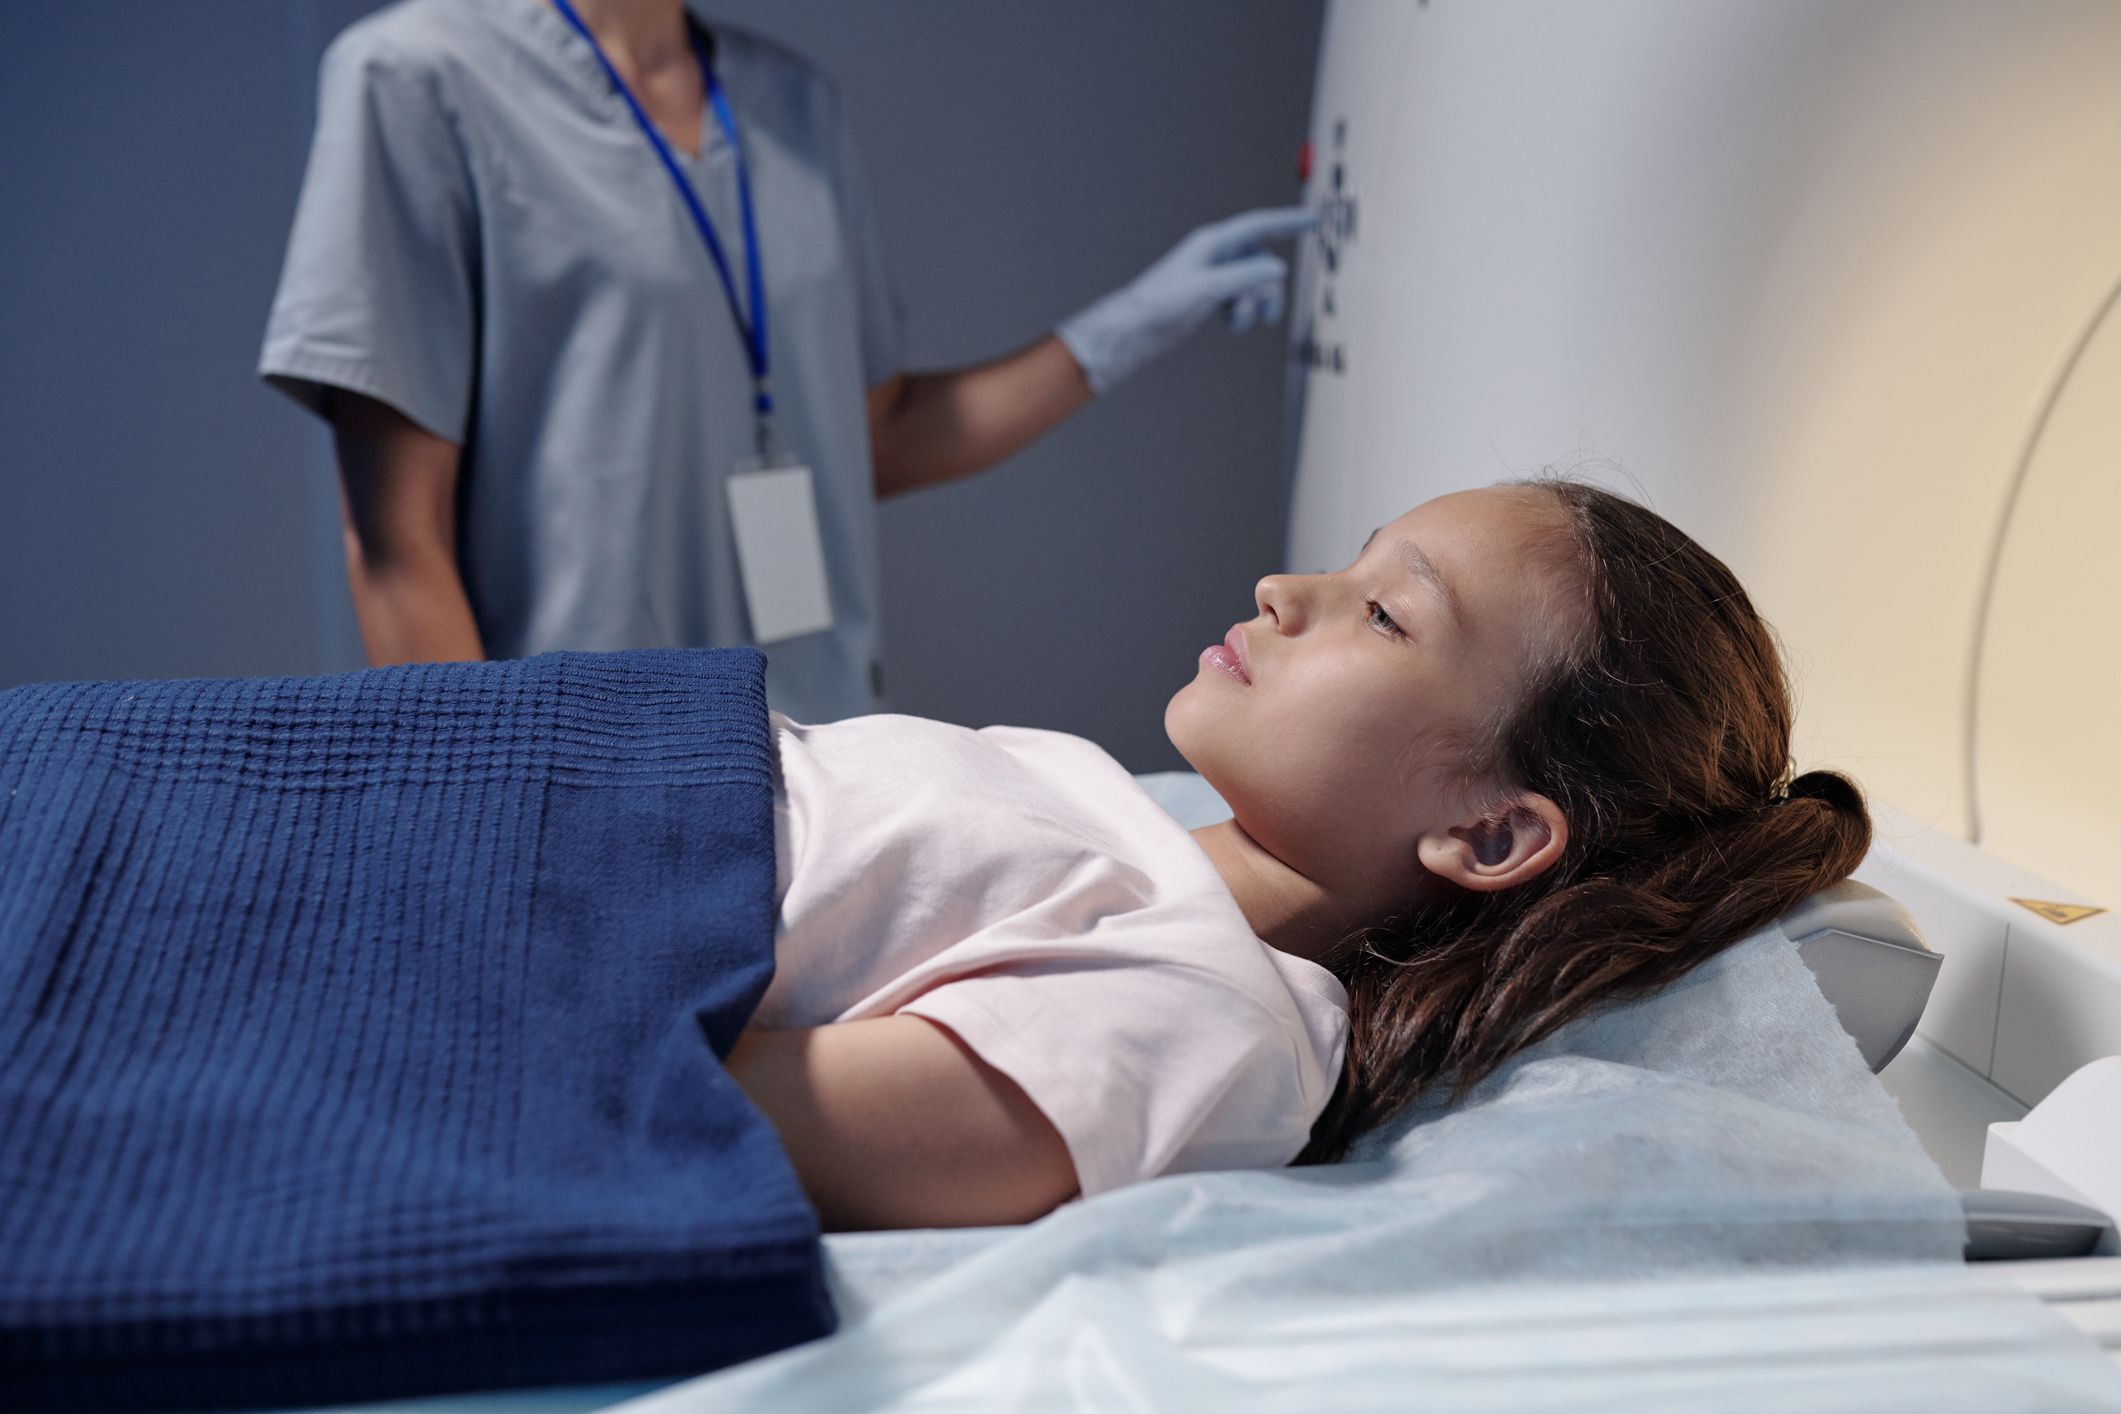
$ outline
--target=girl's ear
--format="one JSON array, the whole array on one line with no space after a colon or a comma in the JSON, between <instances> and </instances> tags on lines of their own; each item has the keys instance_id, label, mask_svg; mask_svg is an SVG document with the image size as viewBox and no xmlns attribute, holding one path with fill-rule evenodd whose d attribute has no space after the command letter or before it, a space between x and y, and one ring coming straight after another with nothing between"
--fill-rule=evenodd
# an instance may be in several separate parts
<instances>
[{"instance_id":1,"label":"girl's ear","mask_svg":"<svg viewBox=\"0 0 2121 1414\"><path fill-rule=\"evenodd\" d=\"M1419 861L1432 874L1475 892L1493 892L1532 880L1557 862L1567 846L1568 825L1558 806L1544 796L1528 792L1515 795L1494 804L1487 813L1473 821L1426 833L1416 842Z\"/></svg>"}]
</instances>

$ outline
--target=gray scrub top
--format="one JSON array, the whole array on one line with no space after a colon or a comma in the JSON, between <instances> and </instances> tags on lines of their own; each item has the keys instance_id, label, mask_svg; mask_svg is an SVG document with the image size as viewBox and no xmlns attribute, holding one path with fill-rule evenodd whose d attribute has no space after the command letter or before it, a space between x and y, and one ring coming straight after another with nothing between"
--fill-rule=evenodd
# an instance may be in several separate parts
<instances>
[{"instance_id":1,"label":"gray scrub top","mask_svg":"<svg viewBox=\"0 0 2121 1414\"><path fill-rule=\"evenodd\" d=\"M324 56L316 132L259 371L314 409L326 384L368 394L464 449L459 560L486 651L507 658L550 650L742 644L749 636L722 478L754 447L750 375L741 338L701 237L668 175L586 44L546 0L406 0L346 29ZM802 721L823 721L878 709L879 553L864 392L899 371L901 328L835 88L805 61L763 39L711 24L716 71L735 113L753 188L766 286L777 431L784 447L812 467L835 626L769 646L768 691L775 707ZM716 224L742 290L742 239L733 154L710 113L699 160L673 149Z\"/></svg>"}]
</instances>

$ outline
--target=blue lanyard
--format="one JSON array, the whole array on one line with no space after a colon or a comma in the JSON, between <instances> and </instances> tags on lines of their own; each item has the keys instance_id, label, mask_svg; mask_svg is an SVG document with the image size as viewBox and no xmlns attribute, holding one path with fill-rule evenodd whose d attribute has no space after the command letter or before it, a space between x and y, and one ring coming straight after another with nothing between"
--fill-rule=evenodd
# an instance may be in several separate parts
<instances>
[{"instance_id":1,"label":"blue lanyard","mask_svg":"<svg viewBox=\"0 0 2121 1414\"><path fill-rule=\"evenodd\" d=\"M711 62L696 33L689 35L700 66L707 97L734 155L744 237L750 316L739 299L724 247L697 194L668 145L569 0L553 0L557 8L590 47L674 183L711 256L733 318L742 337L754 385L754 410L758 425L758 450L763 457L772 453L770 425L773 406L768 379L767 314L751 188L734 116Z\"/></svg>"}]
</instances>

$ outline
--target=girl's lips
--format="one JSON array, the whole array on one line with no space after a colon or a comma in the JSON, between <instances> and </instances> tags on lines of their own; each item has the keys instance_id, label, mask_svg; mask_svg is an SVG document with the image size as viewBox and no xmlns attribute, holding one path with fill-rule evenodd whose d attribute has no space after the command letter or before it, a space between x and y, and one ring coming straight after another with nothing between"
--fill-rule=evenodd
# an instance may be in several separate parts
<instances>
[{"instance_id":1,"label":"girl's lips","mask_svg":"<svg viewBox=\"0 0 2121 1414\"><path fill-rule=\"evenodd\" d=\"M1231 677L1240 683L1249 686L1252 681L1247 669L1242 636L1239 627L1233 626L1226 635L1224 643L1204 649L1200 657L1201 663Z\"/></svg>"}]
</instances>

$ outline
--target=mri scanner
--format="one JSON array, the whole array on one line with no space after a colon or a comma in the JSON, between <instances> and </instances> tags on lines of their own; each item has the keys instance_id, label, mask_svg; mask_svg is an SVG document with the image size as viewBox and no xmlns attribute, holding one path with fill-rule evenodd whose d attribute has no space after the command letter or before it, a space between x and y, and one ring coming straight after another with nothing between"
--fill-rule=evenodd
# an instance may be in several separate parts
<instances>
[{"instance_id":1,"label":"mri scanner","mask_svg":"<svg viewBox=\"0 0 2121 1414\"><path fill-rule=\"evenodd\" d=\"M1333 0L1324 31L1306 193L1322 220L1299 271L1290 383L1288 568L1301 573L1348 562L1372 528L1428 497L1559 466L1635 493L1732 564L1784 638L1800 701L1798 764L1847 770L1879 806L1880 841L1860 876L1906 903L1945 962L1918 1038L1885 1079L1954 1181L1975 1183L1990 1121L2013 1121L2084 1064L2120 1050L2121 798L2121 552L2121 6L2072 0Z\"/></svg>"}]
</instances>

